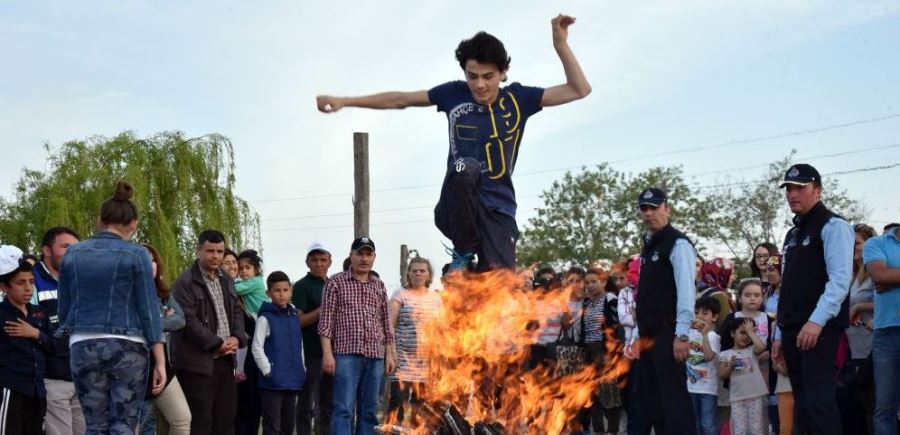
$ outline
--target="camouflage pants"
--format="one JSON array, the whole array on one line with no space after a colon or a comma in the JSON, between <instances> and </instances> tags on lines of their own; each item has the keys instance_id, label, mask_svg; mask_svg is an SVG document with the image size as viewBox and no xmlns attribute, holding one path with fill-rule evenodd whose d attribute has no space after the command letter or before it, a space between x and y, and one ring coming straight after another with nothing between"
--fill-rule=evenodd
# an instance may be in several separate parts
<instances>
[{"instance_id":1,"label":"camouflage pants","mask_svg":"<svg viewBox=\"0 0 900 435\"><path fill-rule=\"evenodd\" d=\"M148 351L142 343L121 339L104 339L81 340L72 345L70 351L70 365L77 395L81 404L86 424L86 435L111 434L134 435L139 421L139 416L147 385L148 367L149 362Z\"/></svg>"}]
</instances>

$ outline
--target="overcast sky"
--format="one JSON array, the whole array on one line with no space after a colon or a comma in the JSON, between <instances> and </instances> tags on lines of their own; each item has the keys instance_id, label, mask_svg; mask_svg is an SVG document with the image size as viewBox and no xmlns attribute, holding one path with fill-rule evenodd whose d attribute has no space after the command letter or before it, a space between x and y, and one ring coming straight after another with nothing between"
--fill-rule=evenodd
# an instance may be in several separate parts
<instances>
[{"instance_id":1,"label":"overcast sky","mask_svg":"<svg viewBox=\"0 0 900 435\"><path fill-rule=\"evenodd\" d=\"M578 17L569 40L594 90L586 100L540 112L528 122L514 179L519 199L520 229L541 202L537 195L564 172L547 170L628 159L613 166L634 173L656 165L683 165L686 175L766 164L797 148L799 157L878 148L831 158L808 160L825 173L900 163L900 3L867 1L516 2L513 8L485 1L267 2L46 1L0 3L0 149L0 195L8 198L22 168L44 169L43 145L134 129L140 137L164 130L180 130L191 136L217 132L233 140L237 164L237 195L248 200L260 215L266 270L284 269L294 280L305 274L304 249L314 239L331 246L338 265L348 251L352 235L352 132L369 131L372 197L371 236L378 246L377 268L391 287L399 284L399 247L403 242L433 260L437 268L448 260L432 220L447 153L446 118L432 108L381 112L352 109L328 116L316 112L314 96L323 93L349 95L388 90L420 90L464 76L452 56L456 43L482 29L502 38L512 58L509 79L529 85L552 86L565 80L551 43L550 19L560 11ZM899 167L840 175L841 184L870 207L873 226L900 219ZM761 167L693 177L690 182L699 186L759 178ZM700 152L661 153L721 144ZM782 137L745 143L733 142L770 136Z\"/></svg>"}]
</instances>

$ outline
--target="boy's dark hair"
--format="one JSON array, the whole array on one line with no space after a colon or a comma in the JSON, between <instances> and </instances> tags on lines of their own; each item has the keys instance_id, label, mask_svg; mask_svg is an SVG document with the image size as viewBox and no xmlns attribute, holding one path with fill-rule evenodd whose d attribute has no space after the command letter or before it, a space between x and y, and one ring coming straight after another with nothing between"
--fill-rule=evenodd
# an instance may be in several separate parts
<instances>
[{"instance_id":1,"label":"boy's dark hair","mask_svg":"<svg viewBox=\"0 0 900 435\"><path fill-rule=\"evenodd\" d=\"M225 248L223 258L229 256L229 255L235 257L236 260L238 256L239 255L229 248Z\"/></svg>"},{"instance_id":2,"label":"boy's dark hair","mask_svg":"<svg viewBox=\"0 0 900 435\"><path fill-rule=\"evenodd\" d=\"M262 270L262 264L263 262L257 251L250 249L243 251L236 257L238 261L242 260L246 260L250 262L256 270L257 275L261 274ZM270 278L272 275L270 273Z\"/></svg>"},{"instance_id":3,"label":"boy's dark hair","mask_svg":"<svg viewBox=\"0 0 900 435\"><path fill-rule=\"evenodd\" d=\"M889 223L883 227L883 231L888 231L894 228L896 228L900 227L900 223Z\"/></svg>"},{"instance_id":4,"label":"boy's dark hair","mask_svg":"<svg viewBox=\"0 0 900 435\"><path fill-rule=\"evenodd\" d=\"M114 224L127 225L139 218L137 207L132 200L134 192L133 187L128 183L124 181L118 181L112 196L102 203L100 211L100 221L105 224Z\"/></svg>"},{"instance_id":5,"label":"boy's dark hair","mask_svg":"<svg viewBox=\"0 0 900 435\"><path fill-rule=\"evenodd\" d=\"M483 31L480 31L470 39L466 39L460 42L455 52L455 56L461 67L464 71L468 60L474 60L481 64L493 64L502 72L508 69L511 61L502 42L497 38Z\"/></svg>"},{"instance_id":6,"label":"boy's dark hair","mask_svg":"<svg viewBox=\"0 0 900 435\"><path fill-rule=\"evenodd\" d=\"M68 234L74 237L79 240L81 239L80 235L69 227L62 226L59 226L48 229L45 233L42 240L41 246L51 247L55 243L55 239L60 235L64 234Z\"/></svg>"},{"instance_id":7,"label":"boy's dark hair","mask_svg":"<svg viewBox=\"0 0 900 435\"><path fill-rule=\"evenodd\" d=\"M267 289L271 289L274 284L280 282L286 282L290 283L290 279L286 273L282 271L274 271L267 276L266 283Z\"/></svg>"},{"instance_id":8,"label":"boy's dark hair","mask_svg":"<svg viewBox=\"0 0 900 435\"><path fill-rule=\"evenodd\" d=\"M708 310L717 316L721 308L720 302L715 298L711 296L705 296L700 298L695 301L695 310L704 309Z\"/></svg>"},{"instance_id":9,"label":"boy's dark hair","mask_svg":"<svg viewBox=\"0 0 900 435\"><path fill-rule=\"evenodd\" d=\"M574 274L579 276L580 278L584 279L586 275L586 273L585 269L577 266L572 266L567 271L566 270L565 277L567 277Z\"/></svg>"},{"instance_id":10,"label":"boy's dark hair","mask_svg":"<svg viewBox=\"0 0 900 435\"><path fill-rule=\"evenodd\" d=\"M349 271L351 266L351 260L349 256L343 261L342 268L344 272Z\"/></svg>"},{"instance_id":11,"label":"boy's dark hair","mask_svg":"<svg viewBox=\"0 0 900 435\"><path fill-rule=\"evenodd\" d=\"M207 242L216 244L225 242L225 237L220 231L212 229L208 229L201 232L198 237L198 247L201 247Z\"/></svg>"},{"instance_id":12,"label":"boy's dark hair","mask_svg":"<svg viewBox=\"0 0 900 435\"><path fill-rule=\"evenodd\" d=\"M554 279L557 275L557 274L553 267L549 266L543 266L539 268L538 268L536 272L535 273L535 277L540 277L540 276L548 273L553 275Z\"/></svg>"},{"instance_id":13,"label":"boy's dark hair","mask_svg":"<svg viewBox=\"0 0 900 435\"><path fill-rule=\"evenodd\" d=\"M12 271L6 274L0 276L0 280L3 284L8 286L15 275L22 272L33 272L33 266L23 258L19 260L18 267Z\"/></svg>"}]
</instances>

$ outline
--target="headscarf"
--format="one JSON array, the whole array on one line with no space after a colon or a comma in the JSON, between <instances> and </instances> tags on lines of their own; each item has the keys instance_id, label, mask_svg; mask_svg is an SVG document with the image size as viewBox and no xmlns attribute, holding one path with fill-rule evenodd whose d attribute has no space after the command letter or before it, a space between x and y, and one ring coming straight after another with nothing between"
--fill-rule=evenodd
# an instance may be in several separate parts
<instances>
[{"instance_id":1,"label":"headscarf","mask_svg":"<svg viewBox=\"0 0 900 435\"><path fill-rule=\"evenodd\" d=\"M705 283L707 287L724 290L728 289L729 283L734 270L734 262L730 260L721 257L718 257L708 262L703 263L700 270L701 280Z\"/></svg>"}]
</instances>

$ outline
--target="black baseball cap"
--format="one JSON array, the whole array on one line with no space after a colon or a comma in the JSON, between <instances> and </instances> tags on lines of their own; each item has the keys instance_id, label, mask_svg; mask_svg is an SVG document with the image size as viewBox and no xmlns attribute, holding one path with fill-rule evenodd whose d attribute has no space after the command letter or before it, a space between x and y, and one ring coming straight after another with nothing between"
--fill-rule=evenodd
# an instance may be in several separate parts
<instances>
[{"instance_id":1,"label":"black baseball cap","mask_svg":"<svg viewBox=\"0 0 900 435\"><path fill-rule=\"evenodd\" d=\"M782 188L789 184L804 186L811 183L817 183L821 184L821 177L818 171L811 165L803 163L799 163L791 166L785 173L783 181L779 187Z\"/></svg>"},{"instance_id":2,"label":"black baseball cap","mask_svg":"<svg viewBox=\"0 0 900 435\"><path fill-rule=\"evenodd\" d=\"M638 198L638 208L644 205L649 205L654 207L658 207L667 202L668 199L666 193L662 189L651 187L641 192Z\"/></svg>"},{"instance_id":3,"label":"black baseball cap","mask_svg":"<svg viewBox=\"0 0 900 435\"><path fill-rule=\"evenodd\" d=\"M374 253L375 249L375 245L373 241L368 237L364 236L354 240L351 246L351 252L355 252L361 249L366 248L370 248Z\"/></svg>"}]
</instances>

